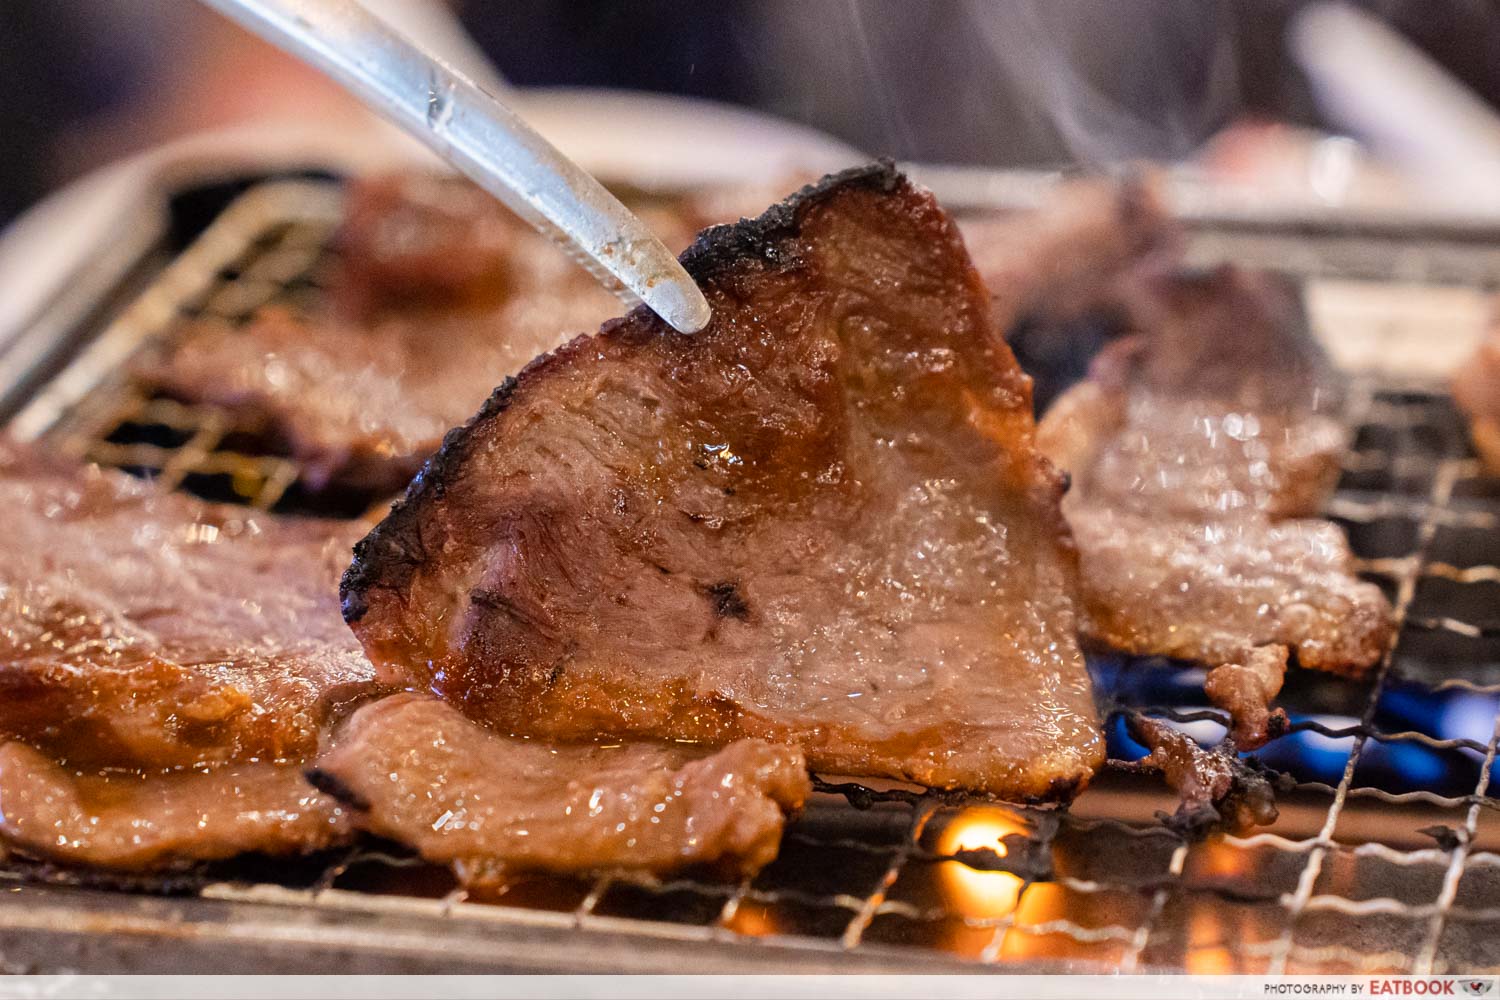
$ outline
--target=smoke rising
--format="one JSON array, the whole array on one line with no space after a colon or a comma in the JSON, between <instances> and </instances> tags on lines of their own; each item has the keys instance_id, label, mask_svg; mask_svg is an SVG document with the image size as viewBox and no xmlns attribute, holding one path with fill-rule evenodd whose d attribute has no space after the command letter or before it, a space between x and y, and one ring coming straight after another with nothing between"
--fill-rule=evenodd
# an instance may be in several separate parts
<instances>
[{"instance_id":1,"label":"smoke rising","mask_svg":"<svg viewBox=\"0 0 1500 1000\"><path fill-rule=\"evenodd\" d=\"M923 4L902 0L846 0L842 3L762 2L765 36L755 48L765 53L763 100L769 109L824 128L874 153L914 159L999 165L1101 165L1139 158L1177 158L1190 153L1239 111L1242 95L1233 0L945 0Z\"/></svg>"}]
</instances>

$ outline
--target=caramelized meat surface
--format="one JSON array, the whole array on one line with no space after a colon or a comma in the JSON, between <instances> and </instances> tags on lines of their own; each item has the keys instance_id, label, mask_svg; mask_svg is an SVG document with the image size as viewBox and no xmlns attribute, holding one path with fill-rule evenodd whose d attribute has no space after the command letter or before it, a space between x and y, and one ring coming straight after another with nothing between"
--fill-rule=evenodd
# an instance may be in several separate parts
<instances>
[{"instance_id":1,"label":"caramelized meat surface","mask_svg":"<svg viewBox=\"0 0 1500 1000\"><path fill-rule=\"evenodd\" d=\"M1214 664L1232 662L1254 646L1289 646L1303 667L1358 676L1378 661L1389 639L1390 611L1378 588L1356 578L1347 541L1338 526L1312 518L1273 523L1255 516L1214 521L1162 520L1093 503L1066 504L1080 553L1090 637L1108 648L1139 655L1160 655Z\"/></svg>"},{"instance_id":2,"label":"caramelized meat surface","mask_svg":"<svg viewBox=\"0 0 1500 1000\"><path fill-rule=\"evenodd\" d=\"M0 739L6 740L0 832L27 847L53 855L131 864L225 855L225 842L272 851L323 845L339 827L335 807L278 765L314 755L321 726L333 707L369 688L374 672L338 617L335 584L358 527L286 521L164 494L130 477L89 468L61 468L0 443L0 494L8 514L6 561L0 567ZM226 782L254 790L254 821L238 822L221 813L194 838L186 817ZM124 841L132 795L156 818L142 814L139 844ZM50 772L34 765L38 755L61 765ZM287 793L281 814L270 804L278 790Z\"/></svg>"},{"instance_id":3,"label":"caramelized meat surface","mask_svg":"<svg viewBox=\"0 0 1500 1000\"><path fill-rule=\"evenodd\" d=\"M677 744L556 745L501 736L468 720L454 708L428 696L396 695L360 709L344 727L312 777L356 806L356 820L363 828L413 847L427 860L451 864L469 887L503 882L508 873L538 869L566 872L624 868L659 873L692 865L712 865L725 872L750 875L775 858L786 812L799 809L811 791L805 763L798 749L752 740L739 740L716 752Z\"/></svg>"},{"instance_id":4,"label":"caramelized meat surface","mask_svg":"<svg viewBox=\"0 0 1500 1000\"><path fill-rule=\"evenodd\" d=\"M392 512L361 545L343 584L345 614L378 667L441 696L500 732L558 738L686 739L721 746L747 736L800 745L815 769L1026 797L1063 797L1078 789L1102 760L1103 746L1075 630L1072 550L1059 511L1061 480L1034 448L1028 381L1007 349L955 227L929 197L886 168L832 177L752 221L708 231L683 259L715 310L708 329L686 338L641 309L529 366L443 447Z\"/></svg>"},{"instance_id":5,"label":"caramelized meat surface","mask_svg":"<svg viewBox=\"0 0 1500 1000\"><path fill-rule=\"evenodd\" d=\"M1212 703L1228 711L1232 721L1230 736L1237 746L1258 746L1285 733L1290 723L1282 709L1269 707L1283 686L1288 652L1285 647L1270 645L1252 648L1241 663L1227 661L1213 668L1205 678L1205 691Z\"/></svg>"},{"instance_id":6,"label":"caramelized meat surface","mask_svg":"<svg viewBox=\"0 0 1500 1000\"><path fill-rule=\"evenodd\" d=\"M551 289L513 298L485 313L442 311L391 314L367 320L299 317L282 309L265 309L243 327L204 324L180 342L164 362L143 365L138 373L156 389L175 398L224 406L236 415L236 423L298 459L304 485L316 491L337 483L391 494L409 480L450 427L465 420L503 378L556 345L564 335L592 327L617 310L617 301L591 280L564 280Z\"/></svg>"},{"instance_id":7,"label":"caramelized meat surface","mask_svg":"<svg viewBox=\"0 0 1500 1000\"><path fill-rule=\"evenodd\" d=\"M1272 824L1278 815L1271 786L1263 776L1249 769L1235 756L1233 747L1222 746L1213 750L1204 749L1188 736L1158 720L1136 716L1129 721L1131 735L1151 751L1140 763L1159 772L1180 797L1179 810L1168 822L1189 834L1200 834L1216 830L1242 832L1255 826Z\"/></svg>"},{"instance_id":8,"label":"caramelized meat surface","mask_svg":"<svg viewBox=\"0 0 1500 1000\"><path fill-rule=\"evenodd\" d=\"M1157 281L1140 296L1133 322L1145 333L1115 345L1097 360L1092 378L1069 391L1046 416L1038 436L1044 451L1073 476L1074 488L1064 506L1079 547L1086 634L1096 644L1134 654L1163 655L1253 671L1254 677L1226 668L1210 688L1210 697L1233 713L1235 734L1245 747L1263 743L1280 725L1270 708L1289 649L1305 667L1358 676L1380 660L1392 630L1391 609L1377 587L1356 578L1346 539L1336 526L1311 519L1335 484L1346 432L1332 411L1339 390L1304 323L1292 291L1266 277L1227 269Z\"/></svg>"},{"instance_id":9,"label":"caramelized meat surface","mask_svg":"<svg viewBox=\"0 0 1500 1000\"><path fill-rule=\"evenodd\" d=\"M338 845L352 833L348 811L332 798L309 786L299 765L256 762L165 772L76 772L23 743L13 741L0 746L0 836L10 846L33 857L114 870L152 869L171 862L219 860L245 853L280 854L304 853Z\"/></svg>"}]
</instances>

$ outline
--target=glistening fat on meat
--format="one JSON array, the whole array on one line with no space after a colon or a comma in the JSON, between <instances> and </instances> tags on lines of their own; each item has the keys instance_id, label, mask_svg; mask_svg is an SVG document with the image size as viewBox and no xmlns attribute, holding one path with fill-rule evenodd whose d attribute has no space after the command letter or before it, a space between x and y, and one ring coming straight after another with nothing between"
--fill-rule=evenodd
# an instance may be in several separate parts
<instances>
[{"instance_id":1,"label":"glistening fat on meat","mask_svg":"<svg viewBox=\"0 0 1500 1000\"><path fill-rule=\"evenodd\" d=\"M343 223L335 238L340 265L332 271L326 307L306 314L270 306L242 325L205 319L180 332L162 353L144 356L135 373L147 387L178 399L212 404L232 412L238 429L257 434L267 447L284 448L298 460L304 485L317 490L333 485L396 492L439 445L443 432L471 415L501 379L578 332L595 328L618 311L618 301L557 248L486 193L463 180L407 172L361 179L350 183ZM686 197L665 203L636 203L636 209L670 245L685 246L702 223L699 201Z\"/></svg>"},{"instance_id":2,"label":"glistening fat on meat","mask_svg":"<svg viewBox=\"0 0 1500 1000\"><path fill-rule=\"evenodd\" d=\"M1041 422L1042 449L1073 476L1074 488L1063 505L1079 547L1085 633L1093 644L1128 653L1196 660L1215 668L1207 693L1232 714L1234 737L1246 748L1261 744L1285 726L1285 717L1270 709L1290 652L1301 666L1358 676L1378 662L1390 639L1392 611L1377 586L1358 580L1346 538L1336 525L1313 518L1335 482L1347 434L1336 413L1340 386L1310 335L1293 289L1267 275L1225 268L1143 280L1134 297L1135 338L1115 343L1096 360L1092 377L1061 397Z\"/></svg>"},{"instance_id":3,"label":"glistening fat on meat","mask_svg":"<svg viewBox=\"0 0 1500 1000\"><path fill-rule=\"evenodd\" d=\"M303 781L300 764L317 752L321 726L341 702L370 690L374 671L338 617L334 587L360 526L276 519L243 509L205 504L114 472L57 464L0 442L0 496L7 512L6 560L0 566L0 842L39 858L109 868L153 868L226 857L241 852L294 853L331 846L353 835L344 808Z\"/></svg>"},{"instance_id":4,"label":"glistening fat on meat","mask_svg":"<svg viewBox=\"0 0 1500 1000\"><path fill-rule=\"evenodd\" d=\"M443 698L499 731L565 740L607 736L726 744L745 737L798 744L816 770L900 778L1021 798L1069 798L1104 758L1087 675L1076 641L1073 552L1059 510L1062 481L1034 447L1029 381L1015 364L952 219L892 169L870 168L827 179L753 220L707 231L682 259L715 310L707 330L685 338L640 310L531 364L443 446L392 512L361 545L343 586L345 614L381 671Z\"/></svg>"},{"instance_id":5,"label":"glistening fat on meat","mask_svg":"<svg viewBox=\"0 0 1500 1000\"><path fill-rule=\"evenodd\" d=\"M31 858L116 871L172 868L249 853L284 855L322 850L346 842L362 827L403 840L479 882L518 866L575 871L598 866L659 871L700 862L751 873L775 856L783 819L808 794L806 768L797 750L744 741L715 754L668 747L557 747L505 738L480 730L444 706L396 696L359 710L325 760L325 734L348 709L380 693L373 670L338 613L336 580L361 525L281 519L165 493L118 473L54 464L0 442L0 497L9 512L6 562L0 568L0 845ZM479 832L480 803L504 802L512 836L505 838L499 817L457 849L431 828L442 810L421 812L439 787L458 811L467 802L474 818L444 829ZM343 774L332 795L318 789L303 774L317 762L321 775ZM544 832L546 848L516 828ZM379 783L363 781L379 761ZM452 741L433 743L446 725Z\"/></svg>"},{"instance_id":6,"label":"glistening fat on meat","mask_svg":"<svg viewBox=\"0 0 1500 1000\"><path fill-rule=\"evenodd\" d=\"M663 873L690 866L714 867L726 874L752 874L776 857L786 813L800 809L811 790L805 762L797 748L744 739L718 750L668 744L560 745L498 736L435 698L398 694L358 710L342 729L310 778L347 804L363 828L413 847L429 860L450 864L470 890L498 886L514 873L537 870L560 872L624 869Z\"/></svg>"}]
</instances>

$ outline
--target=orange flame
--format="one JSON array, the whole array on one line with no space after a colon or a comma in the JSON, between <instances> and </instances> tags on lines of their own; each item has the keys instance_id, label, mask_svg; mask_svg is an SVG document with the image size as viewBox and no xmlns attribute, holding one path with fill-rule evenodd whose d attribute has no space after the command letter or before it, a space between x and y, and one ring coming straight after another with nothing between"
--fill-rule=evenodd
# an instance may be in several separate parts
<instances>
[{"instance_id":1,"label":"orange flame","mask_svg":"<svg viewBox=\"0 0 1500 1000\"><path fill-rule=\"evenodd\" d=\"M941 864L939 873L943 891L951 908L975 918L996 918L1004 916L1015 908L1023 880L1011 873L979 871L958 862ZM1002 839L1007 835L1024 833L1026 829L1023 823L1007 811L992 807L973 807L962 812L945 827L936 843L938 852L944 854L987 848L1004 857L1007 849Z\"/></svg>"},{"instance_id":2,"label":"orange flame","mask_svg":"<svg viewBox=\"0 0 1500 1000\"><path fill-rule=\"evenodd\" d=\"M764 904L749 900L741 900L726 924L729 929L739 934L754 937L762 937L779 933L781 929L771 908Z\"/></svg>"}]
</instances>

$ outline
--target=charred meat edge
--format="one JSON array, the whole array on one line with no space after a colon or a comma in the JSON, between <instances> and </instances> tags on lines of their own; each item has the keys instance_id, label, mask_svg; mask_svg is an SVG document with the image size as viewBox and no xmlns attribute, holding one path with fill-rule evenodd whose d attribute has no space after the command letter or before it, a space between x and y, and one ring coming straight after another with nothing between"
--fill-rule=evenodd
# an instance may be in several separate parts
<instances>
[{"instance_id":1,"label":"charred meat edge","mask_svg":"<svg viewBox=\"0 0 1500 1000\"><path fill-rule=\"evenodd\" d=\"M340 594L344 619L351 624L360 620L367 610L366 592L374 588L405 589L426 553L418 511L425 497L441 498L449 478L462 466L472 434L506 410L514 398L550 366L581 350L594 334L583 334L555 351L536 358L516 376L506 378L471 420L447 433L439 450L429 459L384 520L354 547L354 560L341 579ZM753 260L778 270L798 262L784 244L799 234L805 213L842 189L865 188L890 193L905 180L889 159L825 177L770 208L758 218L707 228L679 258L689 275L700 285L745 261ZM600 328L598 337L613 337L630 328L631 317L651 315L643 304L626 317L609 321Z\"/></svg>"}]
</instances>

